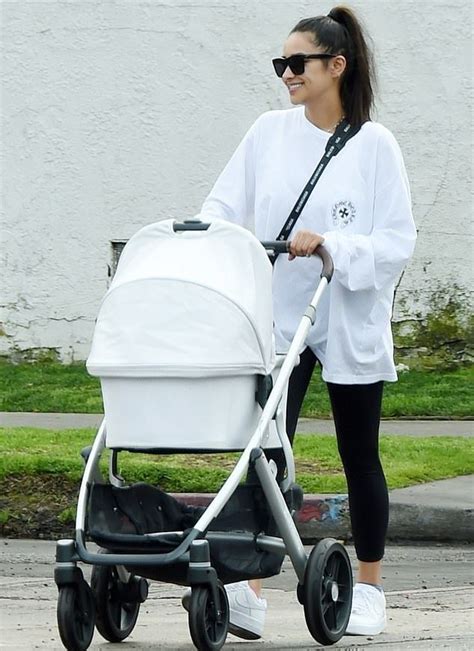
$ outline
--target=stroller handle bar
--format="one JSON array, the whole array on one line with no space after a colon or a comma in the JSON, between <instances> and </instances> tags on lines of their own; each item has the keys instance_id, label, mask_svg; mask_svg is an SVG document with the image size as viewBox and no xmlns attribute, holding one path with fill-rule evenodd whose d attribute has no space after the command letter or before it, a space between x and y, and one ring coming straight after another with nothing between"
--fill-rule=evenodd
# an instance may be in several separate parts
<instances>
[{"instance_id":1,"label":"stroller handle bar","mask_svg":"<svg viewBox=\"0 0 474 651\"><path fill-rule=\"evenodd\" d=\"M321 278L326 278L328 284L332 277L334 268L333 261L329 253L323 245L319 245L313 255L320 257L323 263ZM202 221L198 218L184 220L183 222L174 222L173 229L175 232L190 231L198 231L207 230L211 224ZM289 240L276 241L262 241L261 243L268 252L270 252L276 256L282 253L288 253L292 242Z\"/></svg>"},{"instance_id":2,"label":"stroller handle bar","mask_svg":"<svg viewBox=\"0 0 474 651\"><path fill-rule=\"evenodd\" d=\"M334 269L333 261L330 254L323 245L319 245L316 249L313 254L321 258L323 265L321 274L321 278L325 277L328 283L329 283L332 277ZM261 243L264 248L276 256L282 253L289 253L291 244L290 239L285 241L262 241Z\"/></svg>"}]
</instances>

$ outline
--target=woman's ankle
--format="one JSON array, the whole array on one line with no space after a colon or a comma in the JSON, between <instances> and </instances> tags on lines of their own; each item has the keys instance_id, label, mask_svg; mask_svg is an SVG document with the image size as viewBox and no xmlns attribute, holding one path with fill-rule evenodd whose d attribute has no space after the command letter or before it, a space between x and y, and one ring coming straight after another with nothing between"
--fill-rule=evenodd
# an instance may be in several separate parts
<instances>
[{"instance_id":1,"label":"woman's ankle","mask_svg":"<svg viewBox=\"0 0 474 651\"><path fill-rule=\"evenodd\" d=\"M249 583L249 586L254 592L259 599L261 597L262 587L262 582L259 578L254 580L249 580L248 585Z\"/></svg>"},{"instance_id":2,"label":"woman's ankle","mask_svg":"<svg viewBox=\"0 0 474 651\"><path fill-rule=\"evenodd\" d=\"M359 560L358 576L357 581L358 582L382 587L382 576L381 561L369 562Z\"/></svg>"}]
</instances>

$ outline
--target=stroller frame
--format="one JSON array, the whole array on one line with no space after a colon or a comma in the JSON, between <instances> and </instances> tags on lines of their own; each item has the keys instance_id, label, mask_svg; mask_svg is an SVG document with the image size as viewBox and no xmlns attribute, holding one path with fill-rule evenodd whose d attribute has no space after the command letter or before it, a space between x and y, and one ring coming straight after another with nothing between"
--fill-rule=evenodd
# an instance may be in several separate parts
<instances>
[{"instance_id":1,"label":"stroller frame","mask_svg":"<svg viewBox=\"0 0 474 651\"><path fill-rule=\"evenodd\" d=\"M120 581L125 584L132 578L131 569L149 567L160 568L179 561L188 563L188 582L193 591L202 587L210 592L211 608L218 622L224 622L223 644L227 633L228 617L227 599L210 560L209 539L235 540L252 539L260 550L288 554L298 579L298 598L305 608L305 614L310 633L322 644L333 644L344 634L350 612L352 592L352 577L347 553L341 544L331 539L324 539L313 549L309 560L283 493L295 483L295 467L293 453L286 431L282 402L290 376L311 327L315 323L317 305L332 276L333 270L332 260L322 245L315 253L323 260L321 278L312 299L301 320L254 432L231 473L202 515L186 535L182 532L160 532L148 534L158 543L171 533L181 535L182 539L172 551L159 553L98 553L88 550L86 543L87 508L90 489L94 482L104 483L98 465L106 445L106 419L102 421L90 451L82 456L87 457L78 499L75 533L75 540L58 540L56 548L55 581L59 590L72 586L79 592L77 602L88 613L92 607L87 592L88 586L77 563L81 562L99 567L115 567ZM268 505L281 537L250 533L206 531L212 521L217 517L236 489L249 467L254 467ZM274 419L286 462L287 475L279 486L275 473L262 448L269 436L269 424ZM117 474L117 450L111 450L109 466L109 483L120 487L125 481ZM138 605L147 597L147 582L134 576L134 598ZM339 605L340 587L337 575L329 579L324 573L331 564L338 566L341 580L345 585L345 600ZM289 242L262 242L264 247L276 255L289 251ZM211 641L207 647L201 636L193 633L190 616L191 635L198 649L220 648L218 640ZM58 620L62 640L67 648L74 648L63 628L58 605ZM328 622L324 612L330 605L334 611L332 622ZM85 642L82 648L87 649L91 640ZM192 229L200 227L193 222ZM316 563L320 567L316 576Z\"/></svg>"}]
</instances>

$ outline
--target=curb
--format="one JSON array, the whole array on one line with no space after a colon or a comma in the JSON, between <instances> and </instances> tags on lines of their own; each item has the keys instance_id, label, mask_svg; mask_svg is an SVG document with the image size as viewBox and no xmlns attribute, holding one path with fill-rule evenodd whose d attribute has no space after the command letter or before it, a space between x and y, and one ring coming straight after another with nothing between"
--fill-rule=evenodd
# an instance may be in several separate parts
<instances>
[{"instance_id":1,"label":"curb","mask_svg":"<svg viewBox=\"0 0 474 651\"><path fill-rule=\"evenodd\" d=\"M454 508L422 506L390 500L390 518L387 535L387 540L395 542L441 542L474 543L474 510L467 508ZM350 541L352 537L349 512L348 496L342 494L333 496L325 495L305 495L303 505L298 514L296 524L303 543L312 544L326 536ZM215 494L180 493L172 495L178 500L192 506L208 506Z\"/></svg>"},{"instance_id":2,"label":"curb","mask_svg":"<svg viewBox=\"0 0 474 651\"><path fill-rule=\"evenodd\" d=\"M412 541L470 543L474 543L474 510L469 508L455 508L422 506L405 503L390 502L390 519L387 538L393 541Z\"/></svg>"}]
</instances>

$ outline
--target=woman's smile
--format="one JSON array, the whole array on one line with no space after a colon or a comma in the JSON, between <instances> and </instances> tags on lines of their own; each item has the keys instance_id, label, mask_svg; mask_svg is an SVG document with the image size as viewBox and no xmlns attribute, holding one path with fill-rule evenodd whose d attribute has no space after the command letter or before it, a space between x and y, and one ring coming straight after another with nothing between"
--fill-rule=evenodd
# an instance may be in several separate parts
<instances>
[{"instance_id":1,"label":"woman's smile","mask_svg":"<svg viewBox=\"0 0 474 651\"><path fill-rule=\"evenodd\" d=\"M290 95L294 94L304 85L303 82L287 82L286 86L287 85Z\"/></svg>"}]
</instances>

